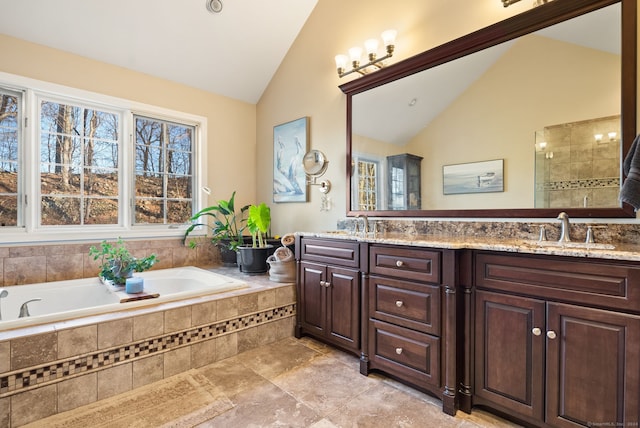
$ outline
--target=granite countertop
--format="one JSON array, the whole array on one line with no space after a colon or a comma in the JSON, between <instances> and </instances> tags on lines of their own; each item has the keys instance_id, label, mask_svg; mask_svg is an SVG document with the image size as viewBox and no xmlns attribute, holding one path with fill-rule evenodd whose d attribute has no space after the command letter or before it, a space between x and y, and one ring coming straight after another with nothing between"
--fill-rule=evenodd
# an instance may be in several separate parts
<instances>
[{"instance_id":1,"label":"granite countertop","mask_svg":"<svg viewBox=\"0 0 640 428\"><path fill-rule=\"evenodd\" d=\"M470 237L462 235L457 236L440 234L435 235L423 234L391 233L387 232L374 234L370 233L365 237L360 233L356 235L344 230L316 232L298 232L299 235L306 236L350 240L361 242L388 244L450 249L468 249L565 256L633 261L640 261L640 245L628 244L605 244L601 243L589 244L577 241L561 244L555 241L547 241L540 244L535 240L500 238L492 237Z\"/></svg>"}]
</instances>

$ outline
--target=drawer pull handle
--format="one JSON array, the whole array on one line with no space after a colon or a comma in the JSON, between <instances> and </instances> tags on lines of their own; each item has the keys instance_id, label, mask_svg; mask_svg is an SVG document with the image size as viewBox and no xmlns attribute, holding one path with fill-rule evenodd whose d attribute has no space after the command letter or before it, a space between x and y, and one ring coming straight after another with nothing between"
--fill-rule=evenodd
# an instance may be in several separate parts
<instances>
[{"instance_id":1,"label":"drawer pull handle","mask_svg":"<svg viewBox=\"0 0 640 428\"><path fill-rule=\"evenodd\" d=\"M400 355L401 353L402 355L403 349L404 348L396 348L395 350L396 354Z\"/></svg>"},{"instance_id":2,"label":"drawer pull handle","mask_svg":"<svg viewBox=\"0 0 640 428\"><path fill-rule=\"evenodd\" d=\"M396 306L400 308L401 307L403 306L403 301L399 300L395 302Z\"/></svg>"},{"instance_id":3,"label":"drawer pull handle","mask_svg":"<svg viewBox=\"0 0 640 428\"><path fill-rule=\"evenodd\" d=\"M550 330L549 332L548 330L546 334L549 339L555 339L557 336L555 332L556 331Z\"/></svg>"},{"instance_id":4,"label":"drawer pull handle","mask_svg":"<svg viewBox=\"0 0 640 428\"><path fill-rule=\"evenodd\" d=\"M532 329L532 334L535 336L540 336L541 334L541 329L536 327Z\"/></svg>"},{"instance_id":5,"label":"drawer pull handle","mask_svg":"<svg viewBox=\"0 0 640 428\"><path fill-rule=\"evenodd\" d=\"M397 260L396 262L396 266L398 267L402 267L404 264L405 263L401 260Z\"/></svg>"}]
</instances>

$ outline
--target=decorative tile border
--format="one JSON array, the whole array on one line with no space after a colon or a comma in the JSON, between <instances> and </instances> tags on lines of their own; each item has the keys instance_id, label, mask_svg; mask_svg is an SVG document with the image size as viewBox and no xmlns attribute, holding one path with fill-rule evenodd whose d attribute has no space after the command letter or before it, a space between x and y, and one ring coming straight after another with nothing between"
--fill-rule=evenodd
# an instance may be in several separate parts
<instances>
[{"instance_id":1,"label":"decorative tile border","mask_svg":"<svg viewBox=\"0 0 640 428\"><path fill-rule=\"evenodd\" d=\"M620 178L591 178L589 179L578 179L574 180L558 181L539 183L535 186L537 191L550 190L561 190L580 189L595 188L620 187Z\"/></svg>"},{"instance_id":2,"label":"decorative tile border","mask_svg":"<svg viewBox=\"0 0 640 428\"><path fill-rule=\"evenodd\" d=\"M293 316L295 315L295 304L289 304L281 307L245 315L236 318L170 333L157 337L143 340L113 348L96 351L83 355L42 365L9 372L0 376L0 398L9 396L47 384L58 382L76 376L98 371L121 363L134 361L152 354L158 354L181 347L193 344Z\"/></svg>"}]
</instances>

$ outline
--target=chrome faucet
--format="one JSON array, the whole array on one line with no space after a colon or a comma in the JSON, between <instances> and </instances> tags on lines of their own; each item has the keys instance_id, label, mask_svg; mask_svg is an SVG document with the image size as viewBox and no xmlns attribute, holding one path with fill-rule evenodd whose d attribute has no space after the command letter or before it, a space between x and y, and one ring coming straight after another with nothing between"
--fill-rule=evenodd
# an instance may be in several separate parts
<instances>
[{"instance_id":1,"label":"chrome faucet","mask_svg":"<svg viewBox=\"0 0 640 428\"><path fill-rule=\"evenodd\" d=\"M570 235L570 226L569 217L566 212L562 212L558 215L557 219L561 221L561 230L560 235L559 242L571 242Z\"/></svg>"},{"instance_id":2,"label":"chrome faucet","mask_svg":"<svg viewBox=\"0 0 640 428\"><path fill-rule=\"evenodd\" d=\"M363 235L366 239L366 237L369 231L368 222L368 217L365 215L358 214L356 217L356 219L358 219L362 218L363 220ZM356 231L357 229L357 222L356 224Z\"/></svg>"},{"instance_id":3,"label":"chrome faucet","mask_svg":"<svg viewBox=\"0 0 640 428\"><path fill-rule=\"evenodd\" d=\"M0 298L4 298L8 296L8 291L6 289L2 289L0 292ZM2 320L1 309L1 304L0 307L0 320Z\"/></svg>"},{"instance_id":4,"label":"chrome faucet","mask_svg":"<svg viewBox=\"0 0 640 428\"><path fill-rule=\"evenodd\" d=\"M43 299L39 298L36 298L29 300L22 304L19 311L19 318L25 317L29 317L30 315L28 308L28 304L35 301L40 301Z\"/></svg>"}]
</instances>

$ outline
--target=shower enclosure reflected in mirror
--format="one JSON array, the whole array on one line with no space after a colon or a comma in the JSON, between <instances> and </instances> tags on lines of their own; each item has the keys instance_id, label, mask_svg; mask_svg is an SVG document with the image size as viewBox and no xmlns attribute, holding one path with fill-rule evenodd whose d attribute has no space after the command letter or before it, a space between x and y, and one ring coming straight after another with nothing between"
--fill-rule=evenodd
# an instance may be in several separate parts
<instances>
[{"instance_id":1,"label":"shower enclosure reflected in mirror","mask_svg":"<svg viewBox=\"0 0 640 428\"><path fill-rule=\"evenodd\" d=\"M573 217L633 217L633 210L628 206L621 207L617 199L622 177L621 160L635 136L636 98L636 0L565 0L546 4L341 86L347 97L348 143L349 215L361 213L384 216L493 217L547 217L566 209ZM504 159L504 191L495 193L447 194L443 191L443 166L483 161ZM387 158L406 153L421 157L420 184L419 206L407 204L404 213L389 204L389 174ZM576 150L554 152L554 158L542 158L536 139L553 125L590 124L574 131L585 135L573 139ZM598 119L616 117L622 121L610 131L586 130L594 127ZM580 187L574 194L559 191L564 186ZM545 169L547 174L546 182L535 177ZM597 143L594 136L601 133L606 141ZM616 131L615 142L609 140L608 133ZM589 156L592 176L587 174ZM565 155L574 157L574 162L566 161ZM557 146L560 142L546 141Z\"/></svg>"}]
</instances>

